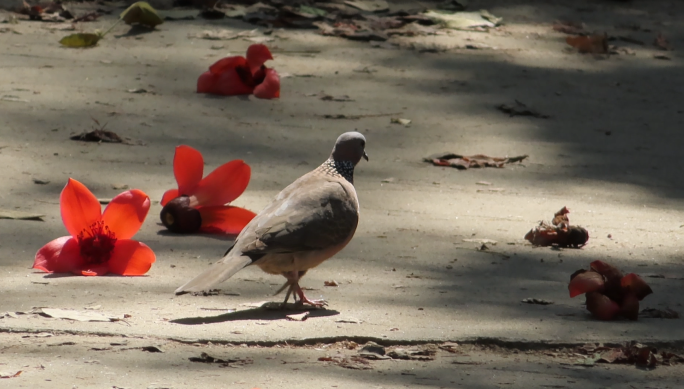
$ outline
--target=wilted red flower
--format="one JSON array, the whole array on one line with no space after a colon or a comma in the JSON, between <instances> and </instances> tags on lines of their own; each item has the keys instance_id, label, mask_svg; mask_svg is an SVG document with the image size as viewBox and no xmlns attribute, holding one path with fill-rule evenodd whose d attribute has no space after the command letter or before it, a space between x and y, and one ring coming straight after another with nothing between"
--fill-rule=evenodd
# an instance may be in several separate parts
<instances>
[{"instance_id":1,"label":"wilted red flower","mask_svg":"<svg viewBox=\"0 0 684 389\"><path fill-rule=\"evenodd\" d=\"M639 302L648 295L652 293L652 290L641 277L633 273L623 276L622 272L613 266L602 261L598 260L590 263L590 270L580 269L572 275L568 287L571 298L586 293L586 302L587 308L593 315L602 320L611 320L619 316L623 316L631 320L637 320L639 312Z\"/></svg>"},{"instance_id":2,"label":"wilted red flower","mask_svg":"<svg viewBox=\"0 0 684 389\"><path fill-rule=\"evenodd\" d=\"M192 233L196 232L221 233L237 235L256 214L243 208L226 205L240 196L245 191L250 179L251 169L243 160L234 160L220 166L203 179L203 170L204 162L201 153L190 146L182 145L176 147L173 164L175 178L178 184L178 189L171 189L165 192L161 201L163 208L160 215L161 221L170 231L180 233Z\"/></svg>"},{"instance_id":3,"label":"wilted red flower","mask_svg":"<svg viewBox=\"0 0 684 389\"><path fill-rule=\"evenodd\" d=\"M216 62L204 73L199 77L197 85L197 93L205 93L230 96L235 95L245 95L254 94L257 98L269 99L278 98L280 94L280 78L274 69L267 68L264 64L267 60L272 60L273 58L268 48L262 44L254 44L248 48L246 58L241 56L226 57Z\"/></svg>"},{"instance_id":4,"label":"wilted red flower","mask_svg":"<svg viewBox=\"0 0 684 389\"><path fill-rule=\"evenodd\" d=\"M33 268L52 273L62 273L69 272L80 275L91 276L105 275L109 272L121 275L143 275L149 270L156 258L154 253L147 245L131 239L141 227L150 208L150 201L148 196L140 190L125 191L112 199L103 212L98 200L82 183L70 178L60 196L60 205L62 220L70 235L53 240L41 248L36 254Z\"/></svg>"}]
</instances>

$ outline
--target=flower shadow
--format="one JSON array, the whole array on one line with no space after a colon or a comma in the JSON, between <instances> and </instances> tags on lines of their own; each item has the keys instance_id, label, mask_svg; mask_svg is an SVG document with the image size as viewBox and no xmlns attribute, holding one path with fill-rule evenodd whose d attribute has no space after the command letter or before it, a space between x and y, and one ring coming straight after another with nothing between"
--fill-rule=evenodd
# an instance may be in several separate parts
<instances>
[{"instance_id":1,"label":"flower shadow","mask_svg":"<svg viewBox=\"0 0 684 389\"><path fill-rule=\"evenodd\" d=\"M307 307L302 306L289 303L282 307L282 303L270 302L260 307L227 313L215 316L197 317L190 317L171 320L169 322L177 324L192 325L210 324L234 321L251 320L288 320L287 315L302 313L308 311L309 313L308 318L325 317L339 315L339 311L335 310Z\"/></svg>"}]
</instances>

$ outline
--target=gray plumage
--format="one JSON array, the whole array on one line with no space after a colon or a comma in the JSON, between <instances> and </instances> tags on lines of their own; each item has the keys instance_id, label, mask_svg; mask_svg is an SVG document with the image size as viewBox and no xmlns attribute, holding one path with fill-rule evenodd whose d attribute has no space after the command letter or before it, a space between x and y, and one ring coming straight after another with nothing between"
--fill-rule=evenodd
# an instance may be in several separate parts
<instances>
[{"instance_id":1,"label":"gray plumage","mask_svg":"<svg viewBox=\"0 0 684 389\"><path fill-rule=\"evenodd\" d=\"M344 248L352 238L357 227L359 215L359 203L353 183L354 168L361 158L368 159L365 150L365 138L359 132L346 132L339 137L329 159L312 171L301 177L288 186L241 231L234 244L220 261L176 290L176 294L206 290L226 280L246 266L256 265L269 274L281 274L288 280L281 290L289 286L285 302L293 291L300 302L320 306L326 303L307 300L297 282L309 269L318 265Z\"/></svg>"}]
</instances>

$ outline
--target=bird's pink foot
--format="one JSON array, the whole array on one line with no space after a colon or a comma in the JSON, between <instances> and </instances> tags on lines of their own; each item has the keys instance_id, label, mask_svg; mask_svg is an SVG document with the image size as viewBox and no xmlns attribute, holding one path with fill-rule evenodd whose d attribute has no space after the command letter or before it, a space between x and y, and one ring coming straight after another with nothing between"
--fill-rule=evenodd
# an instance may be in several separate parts
<instances>
[{"instance_id":1,"label":"bird's pink foot","mask_svg":"<svg viewBox=\"0 0 684 389\"><path fill-rule=\"evenodd\" d=\"M319 300L310 300L305 296L303 291L299 285L295 283L294 287L294 291L299 298L296 302L297 305L301 305L308 304L315 307L320 308L324 307L328 305L327 301L323 299Z\"/></svg>"}]
</instances>

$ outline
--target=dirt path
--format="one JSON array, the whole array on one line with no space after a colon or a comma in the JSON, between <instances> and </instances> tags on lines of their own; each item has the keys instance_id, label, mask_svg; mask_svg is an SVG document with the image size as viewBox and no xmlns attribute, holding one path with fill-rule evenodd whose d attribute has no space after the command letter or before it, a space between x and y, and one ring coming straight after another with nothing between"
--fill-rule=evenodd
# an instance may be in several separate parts
<instances>
[{"instance_id":1,"label":"dirt path","mask_svg":"<svg viewBox=\"0 0 684 389\"><path fill-rule=\"evenodd\" d=\"M439 48L438 52L378 49L366 43L321 36L310 30L274 31L272 66L283 75L281 99L217 98L194 93L197 76L221 56L242 54L251 42L245 40L213 41L188 37L208 29L251 30L255 27L235 20L167 22L150 34L129 34L123 25L91 50L69 50L56 44L66 32L49 30L47 23L21 22L0 35L0 96L14 96L0 101L0 209L46 214L45 222L0 220L0 270L3 280L0 312L26 312L38 306L80 310L99 305L99 312L131 316L127 323L78 323L31 314L0 318L2 331L69 331L82 335L38 339L3 333L2 371L27 369L24 375L4 382L32 387L56 375L28 349L37 347L54 361L79 363L83 370L68 374L78 388L106 383L69 347L101 362L113 379L127 373L140 388L190 369L186 381L173 377L174 387L194 387L190 376L225 383L220 367L187 362L194 347L165 340L281 343L290 340L372 339L400 344L488 339L537 343L638 342L681 344L684 340L680 319L598 322L586 314L581 299L567 297L567 282L571 273L598 258L645 277L654 290L641 307L681 310L681 226L684 222L679 94L684 83L680 47L684 47L684 24L675 17L684 9L678 2L524 2L480 1L473 5L505 18L503 27L489 32L455 32L445 36L414 38L414 43ZM168 236L157 220L161 207L155 202L137 238L155 250L158 260L145 278L93 278L49 276L30 270L36 249L65 233L59 214L58 196L69 176L82 181L100 198L112 198L123 184L146 191L154 201L175 184L171 164L175 145L188 144L203 152L207 172L230 159L244 159L252 168L251 186L234 204L258 211L282 188L326 159L336 135L355 128L367 135L370 161L359 166L354 179L362 206L362 220L354 240L343 252L308 274L302 283L312 296L327 298L332 305L303 322L286 321L285 314L254 310L247 305L270 299L283 280L246 268L212 296L173 296L174 289L223 254L230 241L212 236ZM417 385L461 387L446 356L430 363L394 362L357 374L315 360L326 352L308 349L287 354L290 362L306 358L306 368L263 357L274 349L246 349L243 355L255 361L234 374L277 369L268 379L235 378L235 387L296 387L292 368L318 384L327 373L336 374L340 387ZM510 358L488 365L458 366L465 387L566 385L645 387L653 376L661 388L674 383L677 368L647 373L624 367L573 370ZM582 249L533 248L521 237L541 219L548 219L564 205L571 209L570 220L589 229L590 243ZM618 40L609 42L627 50L607 57L567 52L565 36L550 27L555 19L582 20L590 30L641 40L643 45ZM440 151L498 156L530 155L524 163L500 169L457 169L429 166L421 158ZM89 351L93 333L110 336L155 337L170 351L161 354ZM94 118L135 145L80 143L68 137L92 128ZM494 107L519 100L550 118L510 117ZM677 50L662 52L651 43L661 31ZM115 16L83 25L88 30L108 28ZM350 102L324 101L317 96L321 91L334 96L349 96ZM63 337L76 346L38 346ZM546 306L521 303L529 297L554 301ZM486 252L473 239L495 240ZM409 126L391 123L392 117L411 119ZM636 31L614 27L632 22L640 25ZM339 287L324 287L326 280L337 280ZM123 365L134 354L137 367ZM346 115L347 119L328 119L325 115ZM417 376L401 375L413 367ZM654 59L664 52L671 60ZM105 381L126 388L126 382Z\"/></svg>"}]
</instances>

